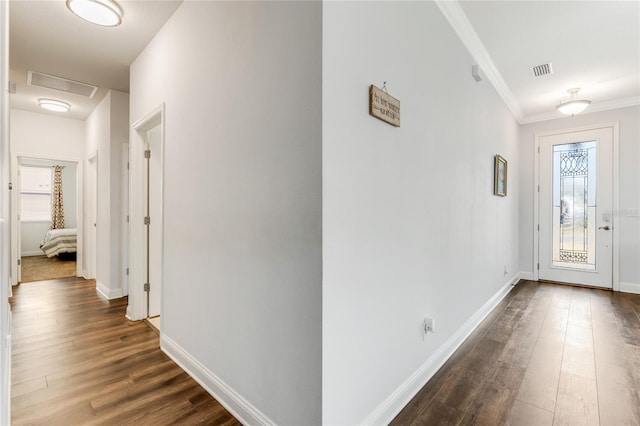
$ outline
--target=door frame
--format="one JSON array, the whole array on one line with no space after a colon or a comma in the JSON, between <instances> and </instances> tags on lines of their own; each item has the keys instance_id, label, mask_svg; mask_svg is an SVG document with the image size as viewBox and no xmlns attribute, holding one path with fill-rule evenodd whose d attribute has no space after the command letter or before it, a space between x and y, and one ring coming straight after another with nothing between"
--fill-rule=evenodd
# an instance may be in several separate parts
<instances>
[{"instance_id":1,"label":"door frame","mask_svg":"<svg viewBox=\"0 0 640 426\"><path fill-rule=\"evenodd\" d=\"M84 169L82 159L73 157L62 157L20 152L11 153L11 178L12 182L19 182L18 169L21 164L21 159L25 158L52 161L62 161L76 164L76 202L77 242L76 275L83 276L83 271L85 259L84 254L83 238L84 234L84 213L83 209L84 203ZM18 266L17 262L21 257L18 240L21 236L19 232L18 210L19 202L19 190L12 190L10 203L11 209L11 285L18 285ZM14 187L19 188L19 183Z\"/></svg>"},{"instance_id":2,"label":"door frame","mask_svg":"<svg viewBox=\"0 0 640 426\"><path fill-rule=\"evenodd\" d=\"M533 277L535 281L539 281L539 216L540 192L539 194L540 176L540 138L545 137L592 130L611 128L613 136L612 151L613 162L612 167L613 191L612 196L613 206L612 223L613 227L612 242L612 291L620 291L619 268L619 231L617 221L619 214L619 122L608 122L610 123L597 124L572 128L542 132L534 134L534 177L533 181L534 203L534 209L533 232L534 237L533 258Z\"/></svg>"},{"instance_id":3,"label":"door frame","mask_svg":"<svg viewBox=\"0 0 640 426\"><path fill-rule=\"evenodd\" d=\"M165 143L165 103L162 104L132 124L129 152L129 217L129 295L126 316L131 320L141 320L147 317L146 312L146 295L144 291L146 268L146 239L144 219L146 210L146 200L144 186L145 178L145 160L144 156L146 131L160 125L160 195L161 199L160 218L154 219L154 223L159 223L162 230L161 235L160 260L161 265L160 282L161 299L160 304L160 316L162 322L164 301L164 208L164 189L165 163L164 159Z\"/></svg>"},{"instance_id":4,"label":"door frame","mask_svg":"<svg viewBox=\"0 0 640 426\"><path fill-rule=\"evenodd\" d=\"M86 216L85 226L87 247L85 252L87 256L86 261L83 266L83 276L87 279L96 279L96 287L97 285L97 261L98 255L97 250L98 246L97 241L97 228L99 205L98 193L99 183L98 166L99 168L98 157L98 149L87 156L85 173L87 200L84 209Z\"/></svg>"}]
</instances>

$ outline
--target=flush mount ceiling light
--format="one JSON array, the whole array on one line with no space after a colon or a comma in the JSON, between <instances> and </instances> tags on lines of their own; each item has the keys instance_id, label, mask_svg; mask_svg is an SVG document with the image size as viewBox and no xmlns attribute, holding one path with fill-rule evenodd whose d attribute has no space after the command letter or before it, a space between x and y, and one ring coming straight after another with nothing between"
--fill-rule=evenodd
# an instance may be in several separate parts
<instances>
[{"instance_id":1,"label":"flush mount ceiling light","mask_svg":"<svg viewBox=\"0 0 640 426\"><path fill-rule=\"evenodd\" d=\"M85 20L99 25L112 27L120 25L122 22L122 11L118 5L112 0L67 0L66 3L67 7L76 15Z\"/></svg>"},{"instance_id":2,"label":"flush mount ceiling light","mask_svg":"<svg viewBox=\"0 0 640 426\"><path fill-rule=\"evenodd\" d=\"M39 99L38 101L40 107L50 111L59 112L66 112L70 111L70 106L68 103L56 100L48 99Z\"/></svg>"},{"instance_id":3,"label":"flush mount ceiling light","mask_svg":"<svg viewBox=\"0 0 640 426\"><path fill-rule=\"evenodd\" d=\"M574 88L567 91L570 95L570 99L563 101L558 105L556 107L560 112L564 114L573 116L580 113L586 109L590 105L591 101L589 100L582 100L578 99L578 93L580 90L580 88Z\"/></svg>"}]
</instances>

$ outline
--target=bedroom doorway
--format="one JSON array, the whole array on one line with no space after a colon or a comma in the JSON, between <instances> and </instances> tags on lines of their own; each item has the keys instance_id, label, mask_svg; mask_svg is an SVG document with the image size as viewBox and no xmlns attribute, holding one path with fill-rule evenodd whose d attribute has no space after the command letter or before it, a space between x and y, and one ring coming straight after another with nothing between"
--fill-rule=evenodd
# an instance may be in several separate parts
<instances>
[{"instance_id":1,"label":"bedroom doorway","mask_svg":"<svg viewBox=\"0 0 640 426\"><path fill-rule=\"evenodd\" d=\"M73 161L26 157L18 157L16 187L17 237L17 283L55 279L77 277L79 272L77 253L78 203L78 163ZM52 227L52 220L56 225Z\"/></svg>"}]
</instances>

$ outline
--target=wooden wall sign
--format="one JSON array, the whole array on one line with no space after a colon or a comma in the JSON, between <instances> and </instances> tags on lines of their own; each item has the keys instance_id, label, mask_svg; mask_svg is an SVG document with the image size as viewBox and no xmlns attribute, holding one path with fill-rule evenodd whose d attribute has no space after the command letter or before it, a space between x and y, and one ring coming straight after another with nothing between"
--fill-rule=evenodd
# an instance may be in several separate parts
<instances>
[{"instance_id":1,"label":"wooden wall sign","mask_svg":"<svg viewBox=\"0 0 640 426\"><path fill-rule=\"evenodd\" d=\"M371 84L370 91L369 114L396 127L400 127L400 101L382 90Z\"/></svg>"}]
</instances>

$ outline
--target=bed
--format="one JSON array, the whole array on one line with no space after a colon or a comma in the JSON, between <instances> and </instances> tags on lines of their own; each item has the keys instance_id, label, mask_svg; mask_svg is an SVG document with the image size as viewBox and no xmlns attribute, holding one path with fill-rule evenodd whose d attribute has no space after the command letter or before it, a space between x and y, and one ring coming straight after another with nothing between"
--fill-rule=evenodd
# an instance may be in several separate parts
<instances>
[{"instance_id":1,"label":"bed","mask_svg":"<svg viewBox=\"0 0 640 426\"><path fill-rule=\"evenodd\" d=\"M61 229L51 230L47 232L40 246L43 252L50 258L63 253L75 253L77 249L77 228L70 228L68 229Z\"/></svg>"}]
</instances>

